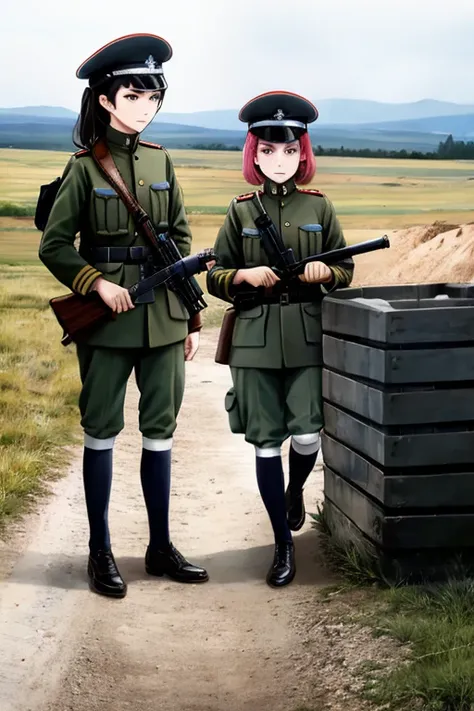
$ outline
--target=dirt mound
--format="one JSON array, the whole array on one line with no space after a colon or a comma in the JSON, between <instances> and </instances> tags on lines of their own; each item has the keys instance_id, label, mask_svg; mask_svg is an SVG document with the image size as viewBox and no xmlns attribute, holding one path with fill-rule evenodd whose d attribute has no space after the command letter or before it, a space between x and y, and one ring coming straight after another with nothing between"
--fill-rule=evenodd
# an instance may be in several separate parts
<instances>
[{"instance_id":1,"label":"dirt mound","mask_svg":"<svg viewBox=\"0 0 474 711\"><path fill-rule=\"evenodd\" d=\"M395 231L389 235L391 245L390 249L357 257L353 285L390 285L416 283L454 282L461 283L474 281L474 223L455 225L439 222L428 225L418 226L403 230Z\"/></svg>"}]
</instances>

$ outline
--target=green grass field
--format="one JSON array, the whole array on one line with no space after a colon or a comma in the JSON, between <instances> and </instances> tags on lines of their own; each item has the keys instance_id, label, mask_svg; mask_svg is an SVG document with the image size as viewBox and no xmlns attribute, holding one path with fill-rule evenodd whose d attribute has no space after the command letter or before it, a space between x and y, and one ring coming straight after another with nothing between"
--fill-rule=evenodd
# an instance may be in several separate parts
<instances>
[{"instance_id":1,"label":"green grass field","mask_svg":"<svg viewBox=\"0 0 474 711\"><path fill-rule=\"evenodd\" d=\"M334 204L345 230L370 228L383 230L446 219L451 222L468 221L473 210L474 200L474 162L397 160L321 157L317 159L317 171L313 184L327 194ZM241 173L241 152L197 151L170 150L179 180L183 189L188 212L223 215L233 196L250 190ZM68 159L67 153L54 152L0 149L0 200L23 205L32 205L36 202L39 186L52 180L61 173Z\"/></svg>"},{"instance_id":2,"label":"green grass field","mask_svg":"<svg viewBox=\"0 0 474 711\"><path fill-rule=\"evenodd\" d=\"M79 380L74 348L60 346L61 331L47 303L50 297L68 292L37 260L40 233L35 229L31 217L0 217L0 531L12 517L26 510L67 456L62 446L73 442L79 430L77 407ZM398 590L386 597L371 588L366 598L372 615L372 599L378 609L371 622L377 632L411 645L412 657L409 665L373 682L368 688L367 697L384 708L427 711L471 711L474 707L474 665L471 652L474 636L470 618L474 596L472 586L431 591L416 590L405 597ZM474 163L333 158L320 158L314 186L325 191L334 203L349 243L378 236L385 231L444 219L454 224L473 220ZM240 173L240 152L171 151L184 194L193 235L193 251L212 246L231 197L249 190ZM39 186L60 175L69 156L65 153L1 149L0 154L0 201L30 206L36 202ZM208 296L209 307L204 313L204 325L219 325L225 305Z\"/></svg>"}]
</instances>

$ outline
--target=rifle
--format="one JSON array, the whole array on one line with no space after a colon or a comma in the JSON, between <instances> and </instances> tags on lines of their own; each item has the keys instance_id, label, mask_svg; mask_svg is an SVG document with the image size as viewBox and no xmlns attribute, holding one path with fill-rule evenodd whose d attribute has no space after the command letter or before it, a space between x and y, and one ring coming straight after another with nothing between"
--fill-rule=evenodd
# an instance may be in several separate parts
<instances>
[{"instance_id":1,"label":"rifle","mask_svg":"<svg viewBox=\"0 0 474 711\"><path fill-rule=\"evenodd\" d=\"M278 253L277 262L278 266L272 267L272 271L280 277L283 287L288 287L299 275L303 274L308 263L319 261L327 265L335 264L350 265L353 256L390 247L389 238L385 235L382 237L322 253L310 256L299 261L295 261L293 250L290 248ZM265 299L265 287L253 287L244 283L235 288L234 304L237 310L249 310ZM273 242L272 236L267 233L266 237ZM263 230L261 240L265 239Z\"/></svg>"},{"instance_id":2,"label":"rifle","mask_svg":"<svg viewBox=\"0 0 474 711\"><path fill-rule=\"evenodd\" d=\"M389 238L385 235L374 240L369 240L350 247L346 247L310 256L300 261L296 260L293 250L285 247L281 236L275 225L266 211L257 192L255 193L257 206L260 214L254 220L256 226L259 231L263 248L272 266L273 272L283 280L291 279L304 273L306 265L314 261L320 261L327 265L342 262L350 259L356 255L376 250L390 247Z\"/></svg>"},{"instance_id":3,"label":"rifle","mask_svg":"<svg viewBox=\"0 0 474 711\"><path fill-rule=\"evenodd\" d=\"M100 326L118 316L103 301L95 291L84 296L73 293L51 299L49 303L64 333L61 343L65 346L72 342L84 342ZM131 299L134 304L142 294L164 284L175 291L196 274L206 270L206 264L216 259L214 252L209 248L200 253L181 258L128 288Z\"/></svg>"},{"instance_id":4,"label":"rifle","mask_svg":"<svg viewBox=\"0 0 474 711\"><path fill-rule=\"evenodd\" d=\"M264 222L258 218L255 221L260 231L262 240L268 245L268 255L274 254L277 265L271 268L282 280L284 289L290 287L290 283L296 280L298 275L304 273L306 264L315 261L320 261L327 265L334 264L351 264L352 256L390 247L390 242L386 235L376 239L366 241L353 245L310 256L297 262L292 249L280 248L281 238L272 221L267 215L268 220ZM265 287L253 287L244 283L235 287L234 306L226 310L220 332L215 358L215 362L228 365L235 321L238 312L250 309L265 301Z\"/></svg>"},{"instance_id":5,"label":"rifle","mask_svg":"<svg viewBox=\"0 0 474 711\"><path fill-rule=\"evenodd\" d=\"M182 256L174 241L168 236L168 222L160 222L156 231L149 216L128 189L119 172L105 140L101 139L92 147L92 156L107 180L116 191L126 206L135 223L137 231L142 233L150 245L152 252L157 259L157 265L158 269L170 266L180 260ZM193 276L178 276L169 286L177 295L191 318L207 307L202 290Z\"/></svg>"}]
</instances>

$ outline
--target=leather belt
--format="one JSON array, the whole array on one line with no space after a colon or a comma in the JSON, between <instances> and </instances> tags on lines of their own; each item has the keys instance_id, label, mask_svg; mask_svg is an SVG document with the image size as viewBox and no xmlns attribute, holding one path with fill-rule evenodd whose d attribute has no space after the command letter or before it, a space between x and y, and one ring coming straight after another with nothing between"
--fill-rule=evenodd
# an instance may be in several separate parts
<instances>
[{"instance_id":1,"label":"leather belt","mask_svg":"<svg viewBox=\"0 0 474 711\"><path fill-rule=\"evenodd\" d=\"M278 289L278 288L270 290L263 294L259 300L263 304L277 304L284 305L292 303L300 303L313 302L321 300L321 290L318 284L315 288L315 286L308 287L300 287L283 290Z\"/></svg>"},{"instance_id":2,"label":"leather belt","mask_svg":"<svg viewBox=\"0 0 474 711\"><path fill-rule=\"evenodd\" d=\"M150 254L150 249L144 246L120 247L113 246L109 247L96 247L91 249L90 252L93 262L98 263L111 263L138 264L146 262L149 258Z\"/></svg>"}]
</instances>

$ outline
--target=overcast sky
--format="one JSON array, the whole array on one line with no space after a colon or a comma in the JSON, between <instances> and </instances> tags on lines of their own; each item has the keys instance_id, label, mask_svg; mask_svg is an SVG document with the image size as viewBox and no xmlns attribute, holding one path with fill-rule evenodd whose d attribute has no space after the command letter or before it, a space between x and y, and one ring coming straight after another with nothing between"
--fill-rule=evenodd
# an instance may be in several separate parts
<instances>
[{"instance_id":1,"label":"overcast sky","mask_svg":"<svg viewBox=\"0 0 474 711\"><path fill-rule=\"evenodd\" d=\"M148 32L164 36L173 47L173 57L164 67L169 86L163 111L193 111L224 108L238 108L257 93L279 88L299 92L316 102L322 98L358 98L392 102L416 101L425 97L474 104L474 0L451 0L447 3L428 0L215 0L9 0L1 14L0 37L1 93L0 106L58 105L77 110L86 83L75 78L76 67L100 46L119 36L135 32Z\"/></svg>"}]
</instances>

